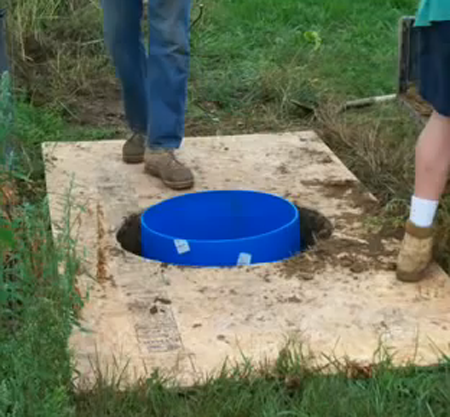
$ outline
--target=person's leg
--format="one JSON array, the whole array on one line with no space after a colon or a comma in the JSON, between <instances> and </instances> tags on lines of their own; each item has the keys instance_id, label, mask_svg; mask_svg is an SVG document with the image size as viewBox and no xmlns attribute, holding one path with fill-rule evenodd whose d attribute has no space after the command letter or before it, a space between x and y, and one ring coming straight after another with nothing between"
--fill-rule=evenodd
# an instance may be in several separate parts
<instances>
[{"instance_id":1,"label":"person's leg","mask_svg":"<svg viewBox=\"0 0 450 417\"><path fill-rule=\"evenodd\" d=\"M185 115L190 59L190 0L149 0L149 18L150 40L148 65L149 97L148 140L147 144L149 148L177 149L180 145L184 134Z\"/></svg>"},{"instance_id":2,"label":"person's leg","mask_svg":"<svg viewBox=\"0 0 450 417\"><path fill-rule=\"evenodd\" d=\"M445 188L449 171L450 161L450 118L434 112L427 124L420 137L416 149L416 168L415 197L425 200L438 202ZM420 227L427 227L431 226L433 222L433 218L423 219L419 216L416 221ZM416 215L413 211L412 216Z\"/></svg>"},{"instance_id":3,"label":"person's leg","mask_svg":"<svg viewBox=\"0 0 450 417\"><path fill-rule=\"evenodd\" d=\"M150 40L148 66L148 84L149 96L147 148L145 154L145 169L149 174L159 178L169 187L175 189L185 189L193 186L194 180L191 170L179 162L175 157L173 151L180 147L184 134L185 116L190 58L189 32L190 26L190 0L149 0L149 16Z\"/></svg>"},{"instance_id":4,"label":"person's leg","mask_svg":"<svg viewBox=\"0 0 450 417\"><path fill-rule=\"evenodd\" d=\"M419 139L416 150L416 182L414 194L412 198L410 215L398 261L397 277L402 281L414 282L419 281L432 259L433 239L433 224L438 206L439 200L445 188L450 167L450 118L434 113L427 124Z\"/></svg>"},{"instance_id":5,"label":"person's leg","mask_svg":"<svg viewBox=\"0 0 450 417\"><path fill-rule=\"evenodd\" d=\"M432 259L433 239L433 225L440 198L445 188L450 170L450 75L448 71L450 63L450 22L444 22L422 30L420 66L420 87L423 98L429 102L435 109L418 141L416 149L416 177L414 194L412 198L410 217L406 226L406 231L399 256L397 268L397 278L402 281L419 281Z\"/></svg>"},{"instance_id":6,"label":"person's leg","mask_svg":"<svg viewBox=\"0 0 450 417\"><path fill-rule=\"evenodd\" d=\"M147 57L141 34L141 22L143 11L142 0L102 0L102 7L104 11L104 29L105 41L112 58L118 78L121 82L126 118L130 128L134 134L130 140L124 145L123 155L125 162L138 163L143 161L144 153L144 138L147 132L148 118L148 96L146 88L147 67L146 63Z\"/></svg>"}]
</instances>

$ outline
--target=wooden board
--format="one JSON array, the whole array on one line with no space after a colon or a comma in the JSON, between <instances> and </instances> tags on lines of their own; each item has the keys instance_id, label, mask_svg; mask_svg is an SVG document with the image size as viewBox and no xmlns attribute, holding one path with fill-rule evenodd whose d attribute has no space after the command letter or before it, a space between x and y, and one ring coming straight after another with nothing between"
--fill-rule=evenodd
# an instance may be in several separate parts
<instances>
[{"instance_id":1,"label":"wooden board","mask_svg":"<svg viewBox=\"0 0 450 417\"><path fill-rule=\"evenodd\" d=\"M374 199L362 189L354 176L313 132L187 139L179 156L195 170L197 190L228 189L252 189L281 195L298 204L318 209L331 220L335 228L333 236L316 250L301 257L284 263L231 269L194 269L163 265L145 260L123 251L117 242L115 235L125 216L175 195L158 181L145 175L141 165L126 165L121 162L121 141L45 144L46 174L54 231L57 235L64 220L63 209L70 195L77 227L72 229L85 263L78 279L83 293L90 292L82 313L83 330L74 329L71 343L83 385L93 381L95 367L110 376L126 368L123 378L124 384L149 375L155 368L185 384L219 371L226 360L241 362L244 356L257 362L274 360L289 340L302 345L319 362L326 362L330 356L366 363L373 362L380 343L391 352L398 364L408 359L420 364L431 364L437 361L439 350L447 353L450 339L450 286L446 275L436 266L431 267L428 279L419 284L406 285L396 281L394 270L399 241L385 232L369 232L365 223L370 222Z\"/></svg>"}]
</instances>

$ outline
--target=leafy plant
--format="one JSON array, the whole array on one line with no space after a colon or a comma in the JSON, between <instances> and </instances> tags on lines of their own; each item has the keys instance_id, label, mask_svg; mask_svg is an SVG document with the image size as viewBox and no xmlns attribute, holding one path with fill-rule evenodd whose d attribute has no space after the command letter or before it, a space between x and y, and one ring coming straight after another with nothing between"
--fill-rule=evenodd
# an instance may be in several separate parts
<instances>
[{"instance_id":1,"label":"leafy plant","mask_svg":"<svg viewBox=\"0 0 450 417\"><path fill-rule=\"evenodd\" d=\"M314 48L315 51L319 49L321 46L323 41L320 35L317 31L308 31L304 33L304 37L306 41L312 44L313 44Z\"/></svg>"}]
</instances>

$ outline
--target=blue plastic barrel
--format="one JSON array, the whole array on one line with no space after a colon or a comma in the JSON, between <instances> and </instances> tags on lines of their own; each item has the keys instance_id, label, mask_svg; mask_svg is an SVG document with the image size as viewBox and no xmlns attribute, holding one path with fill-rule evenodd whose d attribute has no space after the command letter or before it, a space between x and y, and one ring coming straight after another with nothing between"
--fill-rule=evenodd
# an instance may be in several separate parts
<instances>
[{"instance_id":1,"label":"blue plastic barrel","mask_svg":"<svg viewBox=\"0 0 450 417\"><path fill-rule=\"evenodd\" d=\"M301 251L300 218L297 208L287 200L274 195L251 191L208 191L180 196L167 200L149 208L141 217L141 230L142 254L145 258L166 263L189 266L208 266L213 267L257 264L275 262L289 258Z\"/></svg>"}]
</instances>

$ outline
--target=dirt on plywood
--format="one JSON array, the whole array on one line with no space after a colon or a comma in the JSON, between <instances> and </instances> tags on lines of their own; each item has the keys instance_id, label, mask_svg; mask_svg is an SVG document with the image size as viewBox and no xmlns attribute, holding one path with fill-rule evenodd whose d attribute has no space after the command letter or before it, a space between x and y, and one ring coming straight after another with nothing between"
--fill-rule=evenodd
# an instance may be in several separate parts
<instances>
[{"instance_id":1,"label":"dirt on plywood","mask_svg":"<svg viewBox=\"0 0 450 417\"><path fill-rule=\"evenodd\" d=\"M281 274L287 278L296 278L306 280L312 279L327 268L330 267L334 268L339 267L349 270L357 279L357 275L369 270L383 270L390 271L395 270L395 264L391 259L394 254L393 250L386 248L384 242L384 228L380 232L360 238L352 238L337 236L333 236L329 239L322 240L318 241L315 247L299 256L295 257L284 262L279 265L279 270Z\"/></svg>"},{"instance_id":2,"label":"dirt on plywood","mask_svg":"<svg viewBox=\"0 0 450 417\"><path fill-rule=\"evenodd\" d=\"M329 164L333 162L332 158L328 153L314 149L306 148L302 150L313 158L317 162L323 164Z\"/></svg>"},{"instance_id":3,"label":"dirt on plywood","mask_svg":"<svg viewBox=\"0 0 450 417\"><path fill-rule=\"evenodd\" d=\"M294 277L304 280L310 280L329 267L335 268L340 267L346 269L355 276L369 270L384 270L391 271L395 269L395 263L392 262L393 250L386 248L384 242L388 239L400 240L404 231L384 225L375 234L364 230L355 237L346 237L332 234L325 239L319 239L316 245L306 252L279 265L281 274L288 278ZM362 217L376 215L379 210L378 201L356 180L331 179L324 182L316 180L312 181L304 181L303 184L313 187L320 187L322 192L327 198L342 199L345 195L351 202L354 208L359 208L363 213L354 213L348 212L341 215L338 220L344 221L346 228L361 221Z\"/></svg>"},{"instance_id":4,"label":"dirt on plywood","mask_svg":"<svg viewBox=\"0 0 450 417\"><path fill-rule=\"evenodd\" d=\"M97 280L100 284L104 283L109 280L113 282L108 272L108 263L106 246L105 242L106 230L106 225L105 214L102 206L99 203L97 206L97 255L96 276Z\"/></svg>"},{"instance_id":5,"label":"dirt on plywood","mask_svg":"<svg viewBox=\"0 0 450 417\"><path fill-rule=\"evenodd\" d=\"M326 181L310 180L301 181L303 184L310 187L320 187L324 195L328 198L339 199L343 198L343 196L348 194L351 200L353 207L362 209L364 214L375 214L379 208L377 200L365 189L363 185L356 180L344 179L346 180L338 179L330 179Z\"/></svg>"}]
</instances>

